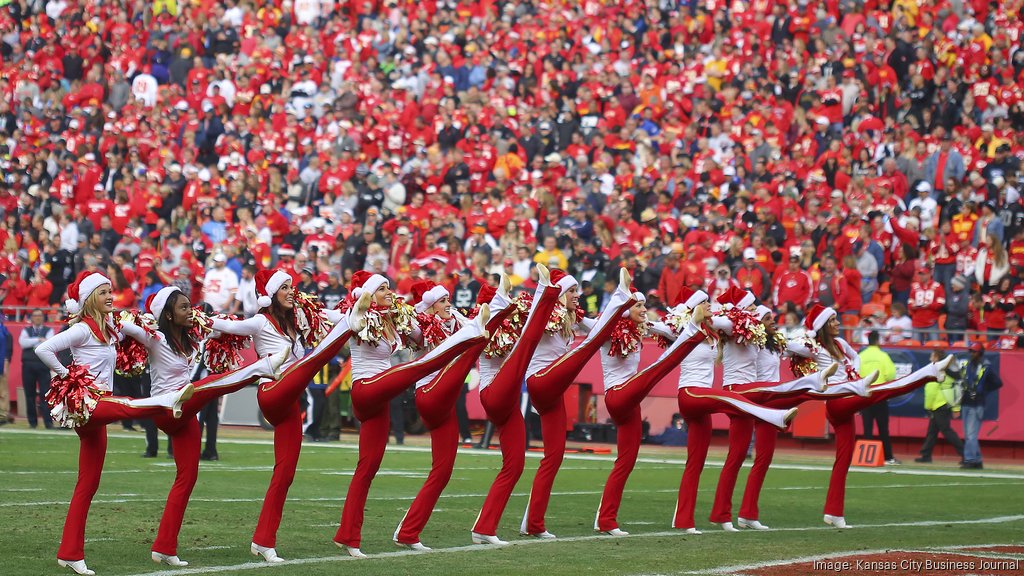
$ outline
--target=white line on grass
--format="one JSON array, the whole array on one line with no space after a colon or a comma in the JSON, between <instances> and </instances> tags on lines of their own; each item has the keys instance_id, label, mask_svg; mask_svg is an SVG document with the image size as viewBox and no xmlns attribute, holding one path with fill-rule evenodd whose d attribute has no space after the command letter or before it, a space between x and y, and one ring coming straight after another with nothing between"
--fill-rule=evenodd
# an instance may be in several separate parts
<instances>
[{"instance_id":1,"label":"white line on grass","mask_svg":"<svg viewBox=\"0 0 1024 576\"><path fill-rule=\"evenodd\" d=\"M917 468L873 468L853 467L850 471L855 473L924 476L956 477L1024 480L1024 474L1007 472L942 470L929 470ZM831 472L832 464L812 465L773 463L772 468L782 470L813 471ZM303 444L304 450L358 450L357 444L339 443ZM41 430L2 429L0 435L12 434L68 437L67 433ZM565 454L565 460L612 462L616 455L576 454ZM673 465L681 466L685 464L685 459L653 457L640 457L637 463ZM218 443L239 445L272 446L273 440L245 439L218 439ZM431 453L430 447L388 445L387 450L391 452ZM460 448L459 453L479 456L500 457L500 451ZM138 435L111 433L107 438L138 439ZM724 461L708 460L705 467L722 467ZM537 459L542 458L542 453L530 451L525 456ZM66 473L77 473L75 470Z\"/></svg>"},{"instance_id":2,"label":"white line on grass","mask_svg":"<svg viewBox=\"0 0 1024 576\"><path fill-rule=\"evenodd\" d=\"M133 576L181 576L191 574L209 574L234 571L257 570L278 566L318 564L356 561L371 562L377 560L424 554L420 552L406 551L375 554L364 560L341 555L294 559L281 564L269 564L262 562L252 562L236 565L189 568L137 574ZM1023 515L967 520L931 521L861 525L857 529L946 525L999 524L1024 520ZM610 539L605 535L588 535L545 540L534 539L511 541L509 546L554 545L561 543L585 542ZM496 547L476 545L445 548L436 548L427 555L450 554L492 550ZM674 530L648 533L633 533L622 538L678 537L685 536L682 531ZM827 526L774 529L771 532L833 531L837 529ZM721 574L726 569L716 568L702 571L687 572L686 574ZM707 532L698 538L706 538L728 533L723 532ZM813 557L809 560L835 557L844 553L838 553L819 557ZM856 555L874 553L871 551L850 552L849 555ZM744 565L741 569L753 569L752 565ZM779 564L798 561L789 560L774 563ZM766 567L774 564L766 562ZM764 534L760 531L751 533Z\"/></svg>"},{"instance_id":3,"label":"white line on grass","mask_svg":"<svg viewBox=\"0 0 1024 576\"><path fill-rule=\"evenodd\" d=\"M896 484L882 485L848 485L846 490L859 490L941 488L963 486L974 487L1016 485L1012 482L981 482L975 483ZM189 502L224 503L239 503L262 502L264 497L240 498L212 498L192 497ZM93 499L91 504L114 504L152 502L164 502L164 498L117 498L113 499ZM48 506L68 503L64 501L39 501L37 502L8 502L0 503L0 508L9 507L25 507ZM320 497L316 498L288 498L288 502L333 502L344 503L345 497ZM765 487L761 490L776 490L781 491L804 490L810 491L825 490L820 484L812 486L803 486ZM484 498L487 493L450 493L440 495L441 499L472 498ZM570 491L552 492L552 496L572 496L601 495L603 491ZM653 490L627 490L626 493L677 493L678 489L655 489ZM368 497L368 500L382 500L386 501L403 500L413 500L415 496L389 496L385 497ZM710 493L715 491L715 487L707 487L698 491L702 493ZM527 497L529 493L513 493L512 497ZM119 494L116 496L131 496L128 494ZM401 476L398 474L389 474L393 476Z\"/></svg>"}]
</instances>

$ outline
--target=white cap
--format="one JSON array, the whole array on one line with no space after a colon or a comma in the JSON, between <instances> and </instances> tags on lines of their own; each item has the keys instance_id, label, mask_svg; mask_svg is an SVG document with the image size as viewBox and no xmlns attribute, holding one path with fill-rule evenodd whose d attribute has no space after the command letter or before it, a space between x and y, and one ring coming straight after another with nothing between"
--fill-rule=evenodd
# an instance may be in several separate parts
<instances>
[{"instance_id":1,"label":"white cap","mask_svg":"<svg viewBox=\"0 0 1024 576\"><path fill-rule=\"evenodd\" d=\"M743 256L744 260L749 259L756 259L756 251L753 247L748 247L743 250Z\"/></svg>"},{"instance_id":2,"label":"white cap","mask_svg":"<svg viewBox=\"0 0 1024 576\"><path fill-rule=\"evenodd\" d=\"M915 190L919 192L931 192L931 185L926 181L921 181L916 185Z\"/></svg>"}]
</instances>

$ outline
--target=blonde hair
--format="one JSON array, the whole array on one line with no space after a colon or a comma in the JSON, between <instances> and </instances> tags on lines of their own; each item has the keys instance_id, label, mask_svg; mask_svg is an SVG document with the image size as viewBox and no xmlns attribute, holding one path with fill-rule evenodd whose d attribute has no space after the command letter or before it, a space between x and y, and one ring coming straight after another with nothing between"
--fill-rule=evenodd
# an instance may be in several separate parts
<instances>
[{"instance_id":1,"label":"blonde hair","mask_svg":"<svg viewBox=\"0 0 1024 576\"><path fill-rule=\"evenodd\" d=\"M566 294L560 297L561 302L565 309L565 313L562 318L562 324L560 328L560 332L562 336L570 340L574 338L575 334L574 328L576 315L575 310L569 311L567 306L568 300L568 295Z\"/></svg>"},{"instance_id":2,"label":"blonde hair","mask_svg":"<svg viewBox=\"0 0 1024 576\"><path fill-rule=\"evenodd\" d=\"M82 304L80 313L69 321L69 325L73 325L83 320L88 317L94 320L104 337L108 338L114 335L109 333L107 320L109 315L100 311L99 299L100 301L99 289L105 286L112 286L108 283L104 283L97 287Z\"/></svg>"}]
</instances>

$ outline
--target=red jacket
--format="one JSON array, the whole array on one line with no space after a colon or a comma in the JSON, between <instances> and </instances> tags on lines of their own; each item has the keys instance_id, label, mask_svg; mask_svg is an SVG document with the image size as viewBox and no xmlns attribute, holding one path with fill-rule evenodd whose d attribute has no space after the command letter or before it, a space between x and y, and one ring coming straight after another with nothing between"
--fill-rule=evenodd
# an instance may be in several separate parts
<instances>
[{"instance_id":1,"label":"red jacket","mask_svg":"<svg viewBox=\"0 0 1024 576\"><path fill-rule=\"evenodd\" d=\"M809 275L801 269L794 272L787 270L780 273L775 283L773 291L773 302L776 307L780 307L783 302L792 302L801 307L806 307L810 300L814 291L813 283Z\"/></svg>"},{"instance_id":2,"label":"red jacket","mask_svg":"<svg viewBox=\"0 0 1024 576\"><path fill-rule=\"evenodd\" d=\"M943 308L946 303L946 296L943 286L934 280L930 280L926 284L916 281L912 283L908 305L913 328L923 328L936 324Z\"/></svg>"}]
</instances>

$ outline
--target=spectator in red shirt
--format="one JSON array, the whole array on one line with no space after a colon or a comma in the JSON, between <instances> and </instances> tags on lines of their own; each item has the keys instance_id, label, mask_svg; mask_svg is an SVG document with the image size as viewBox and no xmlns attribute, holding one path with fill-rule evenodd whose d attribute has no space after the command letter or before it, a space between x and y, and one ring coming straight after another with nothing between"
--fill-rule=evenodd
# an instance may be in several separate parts
<instances>
[{"instance_id":1,"label":"spectator in red shirt","mask_svg":"<svg viewBox=\"0 0 1024 576\"><path fill-rule=\"evenodd\" d=\"M743 250L743 264L736 270L735 275L737 280L742 288L749 291L753 294L761 301L767 301L770 292L771 284L769 275L765 269L756 263L757 253L754 248L748 247Z\"/></svg>"},{"instance_id":2,"label":"spectator in red shirt","mask_svg":"<svg viewBox=\"0 0 1024 576\"><path fill-rule=\"evenodd\" d=\"M686 284L687 271L681 266L680 255L677 251L673 251L666 256L665 263L658 285L658 289L663 301L667 307L672 308L683 302L682 292Z\"/></svg>"},{"instance_id":3,"label":"spectator in red shirt","mask_svg":"<svg viewBox=\"0 0 1024 576\"><path fill-rule=\"evenodd\" d=\"M922 344L930 340L938 340L938 321L946 302L946 296L944 288L933 278L933 270L929 264L923 263L918 266L916 277L911 287L908 309L910 313L913 327L915 331L915 336Z\"/></svg>"},{"instance_id":4,"label":"spectator in red shirt","mask_svg":"<svg viewBox=\"0 0 1024 576\"><path fill-rule=\"evenodd\" d=\"M778 309L786 302L791 302L801 311L805 310L814 292L813 284L809 275L800 268L800 257L798 252L792 252L789 258L788 268L777 276L773 292L773 304Z\"/></svg>"}]
</instances>

